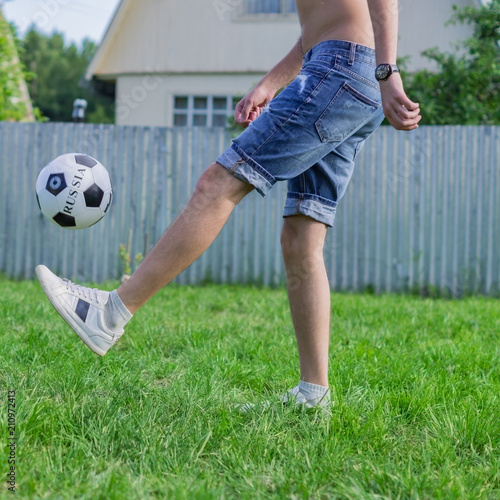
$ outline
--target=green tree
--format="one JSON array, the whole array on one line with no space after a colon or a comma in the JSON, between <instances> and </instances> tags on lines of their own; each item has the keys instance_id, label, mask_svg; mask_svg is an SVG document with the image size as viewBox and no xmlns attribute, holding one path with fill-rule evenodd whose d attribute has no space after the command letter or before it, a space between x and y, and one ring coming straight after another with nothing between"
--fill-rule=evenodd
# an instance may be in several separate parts
<instances>
[{"instance_id":1,"label":"green tree","mask_svg":"<svg viewBox=\"0 0 500 500\"><path fill-rule=\"evenodd\" d=\"M403 75L406 89L412 100L420 103L423 118L421 124L444 124L483 125L500 124L500 0L491 0L490 4L480 7L466 7L461 9L454 6L455 13L449 23L467 23L473 26L473 35L457 47L463 49L460 54L441 52L437 49L426 50L423 54L438 65L438 72L425 70Z\"/></svg>"},{"instance_id":2,"label":"green tree","mask_svg":"<svg viewBox=\"0 0 500 500\"><path fill-rule=\"evenodd\" d=\"M87 122L114 123L114 102L110 99L94 94L90 89L81 87L81 82L86 69L96 49L95 43L88 39L84 40L80 48L73 44L67 45L62 34L55 32L50 35L42 34L32 27L26 34L22 43L23 52L22 57L23 62L28 70L37 76L30 81L29 89L34 104L40 108L44 115L53 121L72 121L73 102L77 98L82 98L88 100Z\"/></svg>"},{"instance_id":3,"label":"green tree","mask_svg":"<svg viewBox=\"0 0 500 500\"><path fill-rule=\"evenodd\" d=\"M23 121L29 118L28 102L27 104L28 97L23 95L22 86L27 75L24 71L18 57L17 38L13 26L6 22L0 11L0 121Z\"/></svg>"}]
</instances>

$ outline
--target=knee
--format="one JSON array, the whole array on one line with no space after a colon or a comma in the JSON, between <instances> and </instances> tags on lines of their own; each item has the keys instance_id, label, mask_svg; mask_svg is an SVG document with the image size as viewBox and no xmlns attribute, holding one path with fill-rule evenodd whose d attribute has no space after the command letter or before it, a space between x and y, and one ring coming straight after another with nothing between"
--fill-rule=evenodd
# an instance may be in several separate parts
<instances>
[{"instance_id":1,"label":"knee","mask_svg":"<svg viewBox=\"0 0 500 500\"><path fill-rule=\"evenodd\" d=\"M304 221L294 217L285 218L281 235L281 244L283 257L286 264L310 266L323 262L323 256L324 238L326 231L323 225L319 223Z\"/></svg>"},{"instance_id":2,"label":"knee","mask_svg":"<svg viewBox=\"0 0 500 500\"><path fill-rule=\"evenodd\" d=\"M218 189L221 184L221 172L218 171L221 167L216 164L212 164L204 171L198 180L195 187L195 192L199 195L201 195L207 198L213 197L217 197L219 194Z\"/></svg>"},{"instance_id":3,"label":"knee","mask_svg":"<svg viewBox=\"0 0 500 500\"><path fill-rule=\"evenodd\" d=\"M230 172L219 164L215 163L207 168L200 177L195 188L195 193L207 199L217 199L226 198L237 203L254 188L252 186L238 179Z\"/></svg>"},{"instance_id":4,"label":"knee","mask_svg":"<svg viewBox=\"0 0 500 500\"><path fill-rule=\"evenodd\" d=\"M285 224L283 227L281 235L281 242L282 252L285 263L293 263L302 262L309 257L312 253L311 245L302 238L299 232L289 225Z\"/></svg>"}]
</instances>

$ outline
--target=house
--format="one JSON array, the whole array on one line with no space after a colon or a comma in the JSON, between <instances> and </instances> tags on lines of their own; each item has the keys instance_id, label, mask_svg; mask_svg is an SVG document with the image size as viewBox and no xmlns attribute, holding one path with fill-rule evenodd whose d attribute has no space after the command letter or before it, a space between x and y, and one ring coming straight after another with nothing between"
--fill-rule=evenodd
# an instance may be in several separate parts
<instances>
[{"instance_id":1,"label":"house","mask_svg":"<svg viewBox=\"0 0 500 500\"><path fill-rule=\"evenodd\" d=\"M239 96L243 95L292 48L300 33L293 0L122 0L88 69L85 78L93 83L99 91L114 96L116 100L116 123L123 125L175 126L224 126ZM429 61L420 55L423 50L436 46L443 50L452 50L454 42L470 35L471 27L462 25L444 26L453 13L452 5L456 4L461 7L483 3L489 0L400 0L400 33L399 56L410 56L409 69L414 70L429 66Z\"/></svg>"},{"instance_id":2,"label":"house","mask_svg":"<svg viewBox=\"0 0 500 500\"><path fill-rule=\"evenodd\" d=\"M0 108L0 119L29 122L34 122L35 118L31 100L29 94L27 85L23 75L22 66L18 56L16 45L8 23L4 18L0 7L0 72L7 76L7 84L9 88L8 96L4 113Z\"/></svg>"}]
</instances>

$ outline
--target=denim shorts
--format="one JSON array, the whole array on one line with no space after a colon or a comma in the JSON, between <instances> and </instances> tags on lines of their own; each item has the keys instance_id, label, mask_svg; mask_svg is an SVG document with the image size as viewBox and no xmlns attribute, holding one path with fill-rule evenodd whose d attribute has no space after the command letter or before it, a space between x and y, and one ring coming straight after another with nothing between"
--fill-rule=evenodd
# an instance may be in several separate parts
<instances>
[{"instance_id":1,"label":"denim shorts","mask_svg":"<svg viewBox=\"0 0 500 500\"><path fill-rule=\"evenodd\" d=\"M262 196L278 181L288 180L288 191L283 217L303 214L329 226L333 225L337 205L344 194L353 173L355 159L369 135L376 130L384 119L379 85L375 78L375 53L373 49L350 42L337 40L329 40L320 43L307 52L303 59L303 66L299 74L263 111L216 161L229 170L238 178L254 186Z\"/></svg>"}]
</instances>

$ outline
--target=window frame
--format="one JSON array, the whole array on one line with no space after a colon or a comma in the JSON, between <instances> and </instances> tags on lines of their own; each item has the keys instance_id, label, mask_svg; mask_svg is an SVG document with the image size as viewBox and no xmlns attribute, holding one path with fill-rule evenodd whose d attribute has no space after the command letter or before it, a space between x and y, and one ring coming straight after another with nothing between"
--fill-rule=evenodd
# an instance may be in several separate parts
<instances>
[{"instance_id":1,"label":"window frame","mask_svg":"<svg viewBox=\"0 0 500 500\"><path fill-rule=\"evenodd\" d=\"M297 20L297 12L286 12L287 5L290 0L280 0L281 4L281 11L278 13L247 13L245 3L248 0L241 0L236 11L235 21L258 21L281 20Z\"/></svg>"},{"instance_id":2,"label":"window frame","mask_svg":"<svg viewBox=\"0 0 500 500\"><path fill-rule=\"evenodd\" d=\"M228 127L227 119L234 114L234 102L235 96L227 94L206 95L196 94L172 94L172 127L178 128L185 127L192 127L215 128L221 129ZM194 107L194 102L196 98L200 98L207 99L207 107L204 109L198 109ZM224 109L218 109L214 108L214 99L223 98L227 101ZM202 115L206 116L206 125L194 125L194 115ZM176 98L187 98L187 108L176 108ZM187 116L186 125L176 125L175 122L176 115L182 115ZM225 123L224 127L217 125L213 125L215 116L225 116Z\"/></svg>"}]
</instances>

